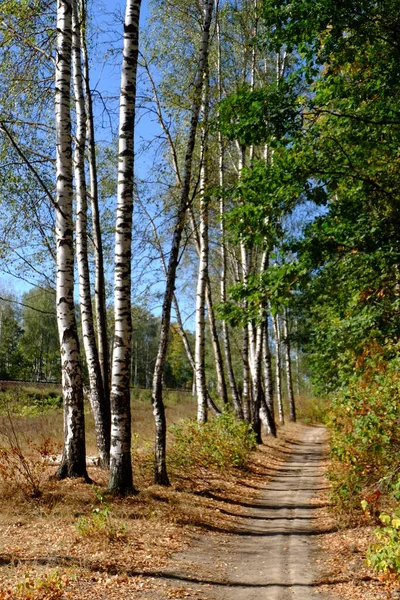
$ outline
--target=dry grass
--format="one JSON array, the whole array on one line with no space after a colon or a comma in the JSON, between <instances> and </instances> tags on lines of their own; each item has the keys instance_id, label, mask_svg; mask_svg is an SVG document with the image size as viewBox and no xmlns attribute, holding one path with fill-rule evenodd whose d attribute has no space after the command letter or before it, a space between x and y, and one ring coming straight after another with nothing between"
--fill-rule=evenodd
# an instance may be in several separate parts
<instances>
[{"instance_id":1,"label":"dry grass","mask_svg":"<svg viewBox=\"0 0 400 600\"><path fill-rule=\"evenodd\" d=\"M29 500L12 484L0 483L0 500L2 507L0 518L0 599L27 600L98 600L181 597L182 590L160 589L152 578L174 553L187 545L193 537L202 532L231 531L237 514L241 513L240 501L251 499L273 474L289 452L285 440L296 432L290 427L279 441L270 440L255 453L247 470L230 469L223 472L210 469L198 469L189 473L176 468L170 472L172 486L166 489L152 484L152 458L153 422L151 406L148 401L134 400L133 405L133 430L137 432L134 454L134 482L140 494L123 499L102 498L101 491L107 488L107 474L96 467L89 467L89 475L96 482L97 496L94 489L80 480L57 481L51 477L56 467L48 467L41 498ZM26 438L41 438L50 435L61 443L62 411L51 411L33 417L16 419L18 432ZM195 402L170 396L167 400L167 416L169 423L195 415ZM88 438L88 453L94 453L94 438L90 416L87 420ZM82 523L95 524L89 528L79 527ZM100 513L100 522L92 519Z\"/></svg>"}]
</instances>

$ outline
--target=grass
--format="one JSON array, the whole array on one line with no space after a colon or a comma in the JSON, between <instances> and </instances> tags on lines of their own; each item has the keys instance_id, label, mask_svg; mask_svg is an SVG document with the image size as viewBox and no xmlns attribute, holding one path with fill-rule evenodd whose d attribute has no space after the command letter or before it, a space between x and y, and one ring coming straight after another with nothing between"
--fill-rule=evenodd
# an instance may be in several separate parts
<instances>
[{"instance_id":1,"label":"grass","mask_svg":"<svg viewBox=\"0 0 400 600\"><path fill-rule=\"evenodd\" d=\"M54 464L47 466L45 476L41 483L42 495L30 499L10 482L0 483L0 500L2 508L0 516L0 597L27 600L95 600L106 595L109 600L134 598L139 591L152 590L162 598L166 597L164 589L156 591L158 585L149 575L163 567L174 552L181 550L199 533L220 530L228 532L235 526L235 516L244 511L240 504L249 502L288 455L287 445L296 433L296 427L291 425L282 431L279 441L267 439L245 468L219 468L211 464L186 466L178 461L170 465L171 488L162 488L153 484L152 451L154 430L151 404L148 397L135 395L132 399L134 441L133 456L134 483L140 493L136 496L119 499L104 498L103 492L107 486L107 473L92 465L88 469L95 487L78 480L58 481L51 477L55 470ZM30 415L19 414L15 418L15 425L20 439L37 441L50 436L55 443L62 444L62 410L49 409ZM189 393L166 393L167 419L170 424L195 417L196 405ZM87 408L88 454L96 454L92 419ZM23 447L29 451L29 443Z\"/></svg>"}]
</instances>

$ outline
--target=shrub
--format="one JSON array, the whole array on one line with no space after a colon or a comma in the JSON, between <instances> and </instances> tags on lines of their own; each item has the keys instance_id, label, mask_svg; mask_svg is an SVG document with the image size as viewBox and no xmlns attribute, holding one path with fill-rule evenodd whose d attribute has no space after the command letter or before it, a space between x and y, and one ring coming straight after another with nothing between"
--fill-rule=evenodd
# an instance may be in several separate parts
<instances>
[{"instance_id":1,"label":"shrub","mask_svg":"<svg viewBox=\"0 0 400 600\"><path fill-rule=\"evenodd\" d=\"M114 541L124 539L126 536L126 528L123 524L117 525L112 518L111 509L110 505L107 503L103 495L95 488L94 489L95 495L101 506L97 507L92 506L92 514L88 517L79 517L79 518L76 524L76 528L79 534L84 537L95 538L106 538L110 541Z\"/></svg>"},{"instance_id":2,"label":"shrub","mask_svg":"<svg viewBox=\"0 0 400 600\"><path fill-rule=\"evenodd\" d=\"M18 434L14 425L13 417L9 414L7 418L1 423L0 432L0 477L5 481L18 486L26 497L35 498L40 497L42 492L41 487L43 478L48 466L53 460L58 451L57 445L49 438L44 438L41 442L37 443L27 439L21 440L21 434Z\"/></svg>"},{"instance_id":3,"label":"shrub","mask_svg":"<svg viewBox=\"0 0 400 600\"><path fill-rule=\"evenodd\" d=\"M202 425L192 420L186 420L170 428L174 438L173 444L169 454L169 459L175 466L188 467L199 466L206 467L213 466L221 469L229 467L244 467L251 452L256 446L256 438L249 424L238 420L229 412L225 412Z\"/></svg>"},{"instance_id":4,"label":"shrub","mask_svg":"<svg viewBox=\"0 0 400 600\"><path fill-rule=\"evenodd\" d=\"M391 516L385 513L380 514L380 519L384 526L377 529L374 532L378 542L370 547L367 552L367 564L373 567L377 572L381 572L387 574L393 574L400 578L400 510L398 510Z\"/></svg>"},{"instance_id":5,"label":"shrub","mask_svg":"<svg viewBox=\"0 0 400 600\"><path fill-rule=\"evenodd\" d=\"M332 406L332 412L329 424L331 431L331 445L332 463L329 474L333 487L333 499L339 507L346 510L359 507L362 491L375 486L380 482L385 482L386 491L395 493L395 479L391 475L399 470L400 458L398 451L400 444L400 381L398 373L398 359L386 364L384 371L379 365L352 381L346 390L336 397Z\"/></svg>"},{"instance_id":6,"label":"shrub","mask_svg":"<svg viewBox=\"0 0 400 600\"><path fill-rule=\"evenodd\" d=\"M0 590L0 600L61 600L66 597L64 593L64 588L68 583L68 579L60 575L58 571L54 571L41 577L34 577L28 572L25 576L24 580L12 588L4 590Z\"/></svg>"}]
</instances>

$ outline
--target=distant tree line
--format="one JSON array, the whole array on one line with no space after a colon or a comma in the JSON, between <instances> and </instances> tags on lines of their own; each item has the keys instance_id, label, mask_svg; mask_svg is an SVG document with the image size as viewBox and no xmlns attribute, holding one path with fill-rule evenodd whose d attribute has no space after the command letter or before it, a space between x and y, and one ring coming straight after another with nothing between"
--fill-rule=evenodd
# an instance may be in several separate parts
<instances>
[{"instance_id":1,"label":"distant tree line","mask_svg":"<svg viewBox=\"0 0 400 600\"><path fill-rule=\"evenodd\" d=\"M61 382L61 365L56 317L55 291L48 287L33 289L23 294L21 299L6 292L0 293L0 380L19 380L39 382ZM132 309L132 321L134 333L132 345L132 368L131 385L146 388L150 388L156 354L160 323L160 319L152 314L150 310L143 306L135 305ZM164 384L170 388L189 388L192 384L193 373L180 336L174 324L172 324L170 334L170 346L164 374ZM84 379L88 379L87 370L84 363L83 367ZM186 332L188 339L192 341L193 334Z\"/></svg>"}]
</instances>

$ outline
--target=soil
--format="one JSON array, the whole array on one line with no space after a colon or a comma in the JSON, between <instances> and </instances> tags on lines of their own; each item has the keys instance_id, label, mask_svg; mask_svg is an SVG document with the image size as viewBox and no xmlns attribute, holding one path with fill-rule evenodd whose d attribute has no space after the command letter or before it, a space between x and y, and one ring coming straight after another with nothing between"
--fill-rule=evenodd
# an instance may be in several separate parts
<instances>
[{"instance_id":1,"label":"soil","mask_svg":"<svg viewBox=\"0 0 400 600\"><path fill-rule=\"evenodd\" d=\"M293 446L293 450L288 460L281 465L277 473L251 502L238 502L238 506L245 509L243 513L229 512L237 518L235 528L228 532L222 530L200 536L188 550L175 556L170 566L162 571L162 578L174 585L180 584L182 593L187 597L221 600L310 600L317 597L326 600L336 598L330 593L320 589L324 582L318 583L318 537L329 532L316 517L316 512L325 504L317 499L326 488L324 474L326 455L326 431L319 427L308 427L301 430L301 436ZM223 512L225 500L221 496L219 510Z\"/></svg>"},{"instance_id":2,"label":"soil","mask_svg":"<svg viewBox=\"0 0 400 600\"><path fill-rule=\"evenodd\" d=\"M52 477L43 483L42 498L29 500L14 487L0 486L0 600L164 600L172 598L189 598L201 600L338 600L382 600L400 598L398 582L378 576L365 565L365 551L374 541L374 524L359 517L357 528L342 527L329 507L329 487L324 475L328 462L327 434L325 428L290 425L280 429L277 441L267 437L251 458L246 470L228 469L222 472L197 465L193 472L189 469L172 472L173 485L168 489L152 485L152 462L141 462L143 470L137 470L135 480L140 494L122 499L109 500L111 515L104 524L86 532L84 526L93 522L93 515L105 509L92 488L80 480L55 481ZM107 474L91 465L89 473L101 491L107 484Z\"/></svg>"}]
</instances>

